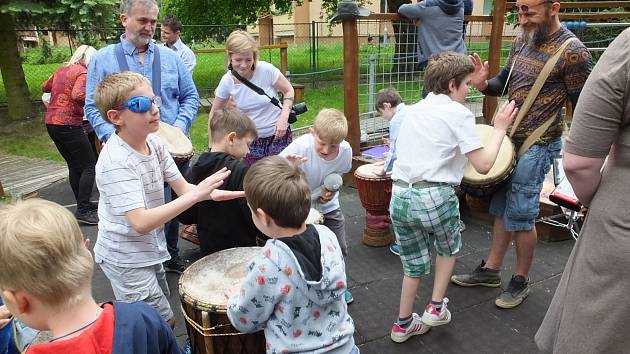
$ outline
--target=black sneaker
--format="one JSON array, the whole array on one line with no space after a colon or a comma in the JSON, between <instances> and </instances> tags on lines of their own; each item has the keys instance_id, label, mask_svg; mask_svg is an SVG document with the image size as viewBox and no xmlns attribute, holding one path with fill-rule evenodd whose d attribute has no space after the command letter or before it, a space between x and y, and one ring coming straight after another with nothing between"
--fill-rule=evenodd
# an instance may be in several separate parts
<instances>
[{"instance_id":1,"label":"black sneaker","mask_svg":"<svg viewBox=\"0 0 630 354\"><path fill-rule=\"evenodd\" d=\"M521 304L528 295L530 290L529 285L529 280L522 276L518 275L514 275L511 279L509 284L507 288L495 301L495 305L501 308L508 309L513 308Z\"/></svg>"},{"instance_id":2,"label":"black sneaker","mask_svg":"<svg viewBox=\"0 0 630 354\"><path fill-rule=\"evenodd\" d=\"M474 270L468 274L453 275L451 278L451 282L460 286L471 287L476 286L495 287L499 287L501 284L501 278L500 271L498 270L489 269L485 267L485 261L482 260L480 265Z\"/></svg>"},{"instance_id":3,"label":"black sneaker","mask_svg":"<svg viewBox=\"0 0 630 354\"><path fill-rule=\"evenodd\" d=\"M180 257L176 257L163 263L166 272L171 272L175 273L180 274L188 267L188 262L184 261Z\"/></svg>"},{"instance_id":4,"label":"black sneaker","mask_svg":"<svg viewBox=\"0 0 630 354\"><path fill-rule=\"evenodd\" d=\"M74 217L78 220L77 221L83 224L90 225L98 225L98 221L99 221L98 217L97 212L93 211L86 211L84 212L76 212Z\"/></svg>"}]
</instances>

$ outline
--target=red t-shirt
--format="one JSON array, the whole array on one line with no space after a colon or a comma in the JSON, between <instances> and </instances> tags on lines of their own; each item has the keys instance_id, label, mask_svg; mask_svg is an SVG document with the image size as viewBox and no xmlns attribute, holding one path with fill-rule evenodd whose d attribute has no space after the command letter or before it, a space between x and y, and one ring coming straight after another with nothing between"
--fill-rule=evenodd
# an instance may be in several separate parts
<instances>
[{"instance_id":1,"label":"red t-shirt","mask_svg":"<svg viewBox=\"0 0 630 354\"><path fill-rule=\"evenodd\" d=\"M110 304L105 304L103 311L95 323L82 332L79 336L64 340L62 339L50 343L31 345L25 352L25 354L70 354L74 353L89 354L108 354L112 352L114 329L114 307Z\"/></svg>"}]
</instances>

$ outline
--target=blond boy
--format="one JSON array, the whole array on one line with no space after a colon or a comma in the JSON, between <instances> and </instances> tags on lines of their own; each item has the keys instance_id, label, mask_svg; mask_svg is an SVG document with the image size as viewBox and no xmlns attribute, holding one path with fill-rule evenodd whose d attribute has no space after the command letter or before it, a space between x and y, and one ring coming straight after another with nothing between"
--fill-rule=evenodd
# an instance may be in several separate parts
<instances>
[{"instance_id":1,"label":"blond boy","mask_svg":"<svg viewBox=\"0 0 630 354\"><path fill-rule=\"evenodd\" d=\"M230 172L224 168L202 181L196 186L185 181L170 155L155 134L159 127L161 98L154 95L149 81L139 74L131 72L123 72L110 75L100 82L95 93L95 101L101 113L116 129L101 152L96 167L96 182L100 193L99 206L99 224L98 239L94 248L95 258L110 281L116 298L123 301L145 301L156 309L164 319L173 325L175 320L168 299L170 295L162 263L170 258L167 248L163 224L198 202L206 200L224 200L243 196L243 192L223 191L217 189ZM168 183L180 197L168 203L164 203L164 182Z\"/></svg>"},{"instance_id":2,"label":"blond boy","mask_svg":"<svg viewBox=\"0 0 630 354\"><path fill-rule=\"evenodd\" d=\"M253 222L265 234L271 238L247 267L248 272L238 292L229 298L227 312L231 322L241 332L253 332L264 329L268 353L358 353L353 337L354 326L343 297L347 284L344 261L336 236L324 225L305 225L310 206L310 190L304 175L297 166L283 157L272 156L261 159L250 168L245 176L244 187Z\"/></svg>"},{"instance_id":3,"label":"blond boy","mask_svg":"<svg viewBox=\"0 0 630 354\"><path fill-rule=\"evenodd\" d=\"M115 354L128 352L139 353L180 353L173 332L153 309L144 303L106 303L99 306L91 296L91 285L94 263L74 216L63 207L50 201L35 198L0 207L0 258L4 264L0 276L0 293L11 313L32 328L51 331L53 338L46 344L32 345L25 351L30 354L45 353L93 353L110 352ZM143 328L130 334L128 328Z\"/></svg>"},{"instance_id":4,"label":"blond boy","mask_svg":"<svg viewBox=\"0 0 630 354\"><path fill-rule=\"evenodd\" d=\"M343 255L347 257L347 246L345 232L345 220L339 204L338 192L322 188L325 178L332 174L342 175L350 171L352 164L352 151L349 143L345 141L348 129L347 121L343 113L335 109L323 109L317 115L313 126L310 130L310 134L306 134L296 139L278 155L286 157L300 156L305 161L301 164L301 168L304 172L311 191L322 189L314 202L319 210L324 216L324 224L334 232L341 247ZM349 304L353 300L351 293L347 291L346 298Z\"/></svg>"}]
</instances>

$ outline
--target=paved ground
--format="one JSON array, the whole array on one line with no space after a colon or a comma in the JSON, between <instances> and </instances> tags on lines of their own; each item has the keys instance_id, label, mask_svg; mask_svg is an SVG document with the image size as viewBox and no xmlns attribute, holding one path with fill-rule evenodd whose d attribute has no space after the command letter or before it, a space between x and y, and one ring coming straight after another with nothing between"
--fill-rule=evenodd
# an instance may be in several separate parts
<instances>
[{"instance_id":1,"label":"paved ground","mask_svg":"<svg viewBox=\"0 0 630 354\"><path fill-rule=\"evenodd\" d=\"M346 217L349 246L349 256L347 260L347 274L355 302L348 307L356 325L355 339L362 353L400 353L404 352L445 353L538 353L533 338L551 300L574 241L566 241L554 243L539 243L534 264L530 275L533 289L529 297L520 307L510 310L501 310L494 306L494 299L499 293L500 289L449 287L447 295L450 299L449 307L453 314L453 321L448 325L436 328L425 335L414 337L404 344L396 344L389 339L389 331L397 313L402 275L400 260L385 248L371 248L360 243L365 215L355 190L345 186L341 195L342 208ZM463 235L464 246L454 270L459 272L472 270L487 253L490 241L490 229L486 222L464 216L467 228ZM73 208L73 198L67 182L63 181L39 191L39 196ZM178 318L175 331L180 343L186 339L186 329L180 312L179 297L177 290L177 276L169 273L168 279L171 290L171 304ZM95 297L99 302L113 299L109 282L98 266L93 281ZM432 279L428 277L422 283L417 298L415 309L420 313L429 298ZM503 274L504 285L509 280L514 262L514 252L512 248L506 258ZM180 240L183 255L190 259L196 259L200 256L192 244L184 240ZM96 227L81 227L86 237L96 241Z\"/></svg>"}]
</instances>

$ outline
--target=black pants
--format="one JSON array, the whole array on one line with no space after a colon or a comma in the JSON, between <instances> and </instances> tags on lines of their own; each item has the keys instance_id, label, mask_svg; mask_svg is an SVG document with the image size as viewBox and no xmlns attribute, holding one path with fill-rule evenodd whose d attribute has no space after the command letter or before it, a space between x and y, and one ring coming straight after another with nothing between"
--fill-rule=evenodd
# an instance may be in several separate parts
<instances>
[{"instance_id":1,"label":"black pants","mask_svg":"<svg viewBox=\"0 0 630 354\"><path fill-rule=\"evenodd\" d=\"M46 126L49 135L55 144L58 150L66 162L69 170L69 182L77 203L77 212L80 213L88 211L90 207L90 199L95 179L95 168L96 158L87 135L84 131L83 127L79 126L53 125L47 124Z\"/></svg>"}]
</instances>

